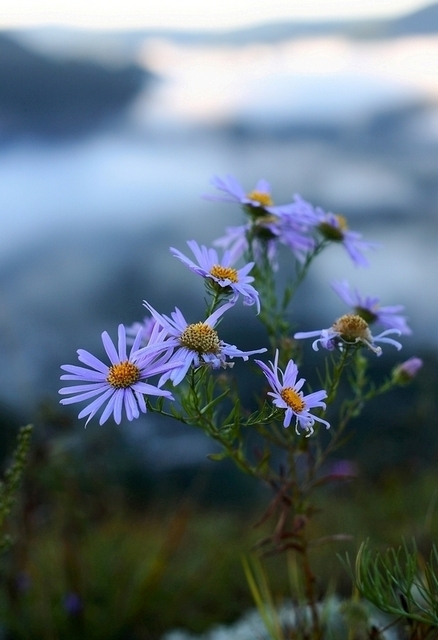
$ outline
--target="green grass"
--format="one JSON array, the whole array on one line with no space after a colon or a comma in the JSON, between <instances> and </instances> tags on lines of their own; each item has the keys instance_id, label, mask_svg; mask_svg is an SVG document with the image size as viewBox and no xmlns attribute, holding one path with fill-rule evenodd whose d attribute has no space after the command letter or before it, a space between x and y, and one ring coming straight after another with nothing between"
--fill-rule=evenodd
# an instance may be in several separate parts
<instances>
[{"instance_id":1,"label":"green grass","mask_svg":"<svg viewBox=\"0 0 438 640\"><path fill-rule=\"evenodd\" d=\"M255 505L250 511L205 508L189 491L182 497L150 503L141 510L129 508L124 495L112 487L105 493L83 489L72 473L61 476L59 467L49 483L47 467L42 474L32 474L16 511L11 532L16 542L2 559L0 578L0 622L16 639L51 640L89 639L94 640L156 640L168 629L180 627L199 633L216 623L230 623L254 605L242 566L242 557L275 523L267 521L260 529L252 527L262 514L266 504ZM336 554L354 553L366 537L378 548L399 544L402 538L417 538L419 550L426 554L438 532L437 496L438 472L426 470L421 473L388 471L375 482L354 481L325 488L319 493L317 505L320 509L311 525L313 539L336 534L351 534L351 541L316 545L311 554L321 596L332 590L347 596L352 592L349 579ZM285 555L266 559L264 563L274 603L280 603L301 590L290 578ZM74 614L65 610L64 599L69 592L80 596L83 607Z\"/></svg>"}]
</instances>

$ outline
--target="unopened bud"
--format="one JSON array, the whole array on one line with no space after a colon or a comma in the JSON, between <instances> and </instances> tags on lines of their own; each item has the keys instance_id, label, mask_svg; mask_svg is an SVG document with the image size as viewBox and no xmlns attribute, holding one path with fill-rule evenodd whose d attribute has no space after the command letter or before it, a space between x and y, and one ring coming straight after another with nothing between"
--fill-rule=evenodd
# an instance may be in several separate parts
<instances>
[{"instance_id":1,"label":"unopened bud","mask_svg":"<svg viewBox=\"0 0 438 640\"><path fill-rule=\"evenodd\" d=\"M394 381L398 384L403 385L407 384L413 380L423 365L423 361L417 357L412 357L407 360L393 369L392 376Z\"/></svg>"}]
</instances>

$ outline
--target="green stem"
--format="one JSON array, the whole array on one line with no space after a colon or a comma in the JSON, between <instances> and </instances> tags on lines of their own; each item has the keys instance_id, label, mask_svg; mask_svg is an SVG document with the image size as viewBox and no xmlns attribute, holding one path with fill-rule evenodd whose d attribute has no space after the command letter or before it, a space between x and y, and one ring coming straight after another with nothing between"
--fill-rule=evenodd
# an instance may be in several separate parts
<instances>
[{"instance_id":1,"label":"green stem","mask_svg":"<svg viewBox=\"0 0 438 640\"><path fill-rule=\"evenodd\" d=\"M211 299L209 304L206 310L206 319L216 310L220 303L223 297L223 292L216 288L209 288L208 290L211 295Z\"/></svg>"},{"instance_id":2,"label":"green stem","mask_svg":"<svg viewBox=\"0 0 438 640\"><path fill-rule=\"evenodd\" d=\"M327 397L325 401L327 405L331 404L335 400L341 379L344 370L346 366L351 355L350 349L346 348L341 353L340 357L335 364L333 370L331 377L331 382L328 386L327 393Z\"/></svg>"}]
</instances>

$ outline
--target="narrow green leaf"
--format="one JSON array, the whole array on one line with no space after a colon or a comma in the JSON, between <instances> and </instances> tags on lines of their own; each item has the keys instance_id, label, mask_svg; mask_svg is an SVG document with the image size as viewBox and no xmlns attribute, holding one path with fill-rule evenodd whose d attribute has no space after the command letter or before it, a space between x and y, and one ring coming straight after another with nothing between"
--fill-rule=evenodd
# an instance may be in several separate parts
<instances>
[{"instance_id":1,"label":"narrow green leaf","mask_svg":"<svg viewBox=\"0 0 438 640\"><path fill-rule=\"evenodd\" d=\"M224 398L228 395L229 391L228 388L227 390L215 398L201 409L200 414L203 415L208 411L215 406Z\"/></svg>"}]
</instances>

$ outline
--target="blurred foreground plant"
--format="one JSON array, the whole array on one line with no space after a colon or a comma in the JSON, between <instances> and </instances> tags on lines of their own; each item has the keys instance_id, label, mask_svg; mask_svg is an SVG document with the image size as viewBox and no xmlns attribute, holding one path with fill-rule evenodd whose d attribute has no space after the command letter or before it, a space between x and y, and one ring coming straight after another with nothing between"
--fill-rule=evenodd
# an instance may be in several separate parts
<instances>
[{"instance_id":1,"label":"blurred foreground plant","mask_svg":"<svg viewBox=\"0 0 438 640\"><path fill-rule=\"evenodd\" d=\"M172 247L172 254L205 282L206 300L205 317L190 323L177 307L169 316L159 313L148 301L143 302L150 316L128 329L119 324L117 347L106 331L101 335L109 365L82 349L77 350L79 361L87 366L63 365L63 379L74 383L60 390L63 405L87 401L79 416L90 421L101 410L100 425L112 416L116 423L137 418L143 413L154 412L202 430L222 448L211 459L230 458L241 471L271 487L273 496L258 524L272 522L271 531L257 543L254 550L259 558L284 552L294 555L303 597L297 605L306 607L309 614L293 637L312 640L320 640L328 634L320 605L321 595L310 553L315 546L346 539L345 532L312 539L310 525L316 510L314 493L335 481L352 479L351 473L330 470L329 457L342 445L349 422L360 414L368 402L413 379L421 366L420 359L410 359L391 370L383 381L375 382L369 372L369 358L382 355L382 344L401 349L401 343L393 337L411 333L400 305L380 307L379 298L362 295L344 280L331 285L350 309L324 329L296 332L292 314L294 295L315 260L332 244L341 245L357 268L369 265L364 252L377 247L349 229L344 217L321 210L296 195L290 204L275 206L267 181L260 180L253 191L246 193L234 177L214 178L213 182L222 194L207 197L241 205L247 222L240 226L228 228L225 235L214 243L224 249L221 257L216 249L198 245L194 240L188 242L193 258ZM245 351L221 339L218 328L241 298L245 306L253 306L266 330L266 346ZM314 352L321 348L325 355L315 374L319 389L304 393L305 380L299 373L304 352L300 340L312 337ZM244 407L238 382L231 374L235 357L247 362L251 356L269 351L272 357L270 361L254 360L256 366L244 365L242 376L254 392L254 406ZM268 598L267 587L258 593L247 564L245 568L253 592L260 604ZM281 245L289 251L285 278L278 278ZM275 625L270 630L271 638L279 637ZM370 327L375 323L384 329L373 333ZM268 384L262 389L260 373Z\"/></svg>"},{"instance_id":2,"label":"blurred foreground plant","mask_svg":"<svg viewBox=\"0 0 438 640\"><path fill-rule=\"evenodd\" d=\"M11 538L4 530L6 520L15 502L20 483L23 475L29 451L33 425L28 425L20 428L17 437L17 443L10 462L4 474L4 478L0 483L0 554L8 548L12 542Z\"/></svg>"},{"instance_id":3,"label":"blurred foreground plant","mask_svg":"<svg viewBox=\"0 0 438 640\"><path fill-rule=\"evenodd\" d=\"M367 540L362 543L357 554L354 568L347 554L345 564L359 593L382 611L394 616L408 628L409 638L417 640L438 637L438 551L434 544L428 561L420 555L413 541L411 552L405 542L397 548L390 548L383 552L374 551Z\"/></svg>"}]
</instances>

